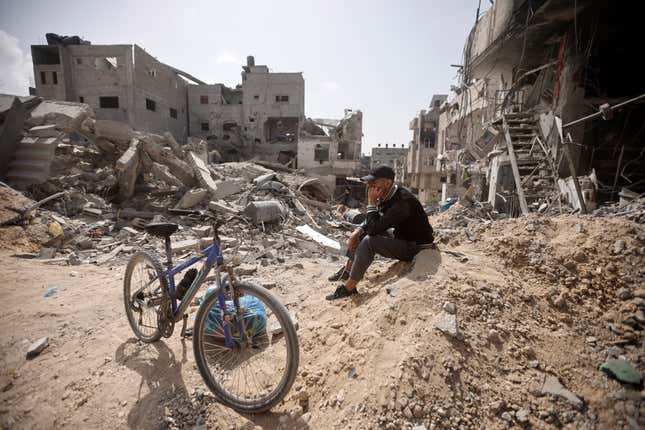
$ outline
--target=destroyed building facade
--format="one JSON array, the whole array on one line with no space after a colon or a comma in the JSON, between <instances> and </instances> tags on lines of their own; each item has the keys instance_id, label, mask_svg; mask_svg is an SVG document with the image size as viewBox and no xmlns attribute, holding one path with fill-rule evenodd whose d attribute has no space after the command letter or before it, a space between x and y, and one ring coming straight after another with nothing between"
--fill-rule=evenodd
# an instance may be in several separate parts
<instances>
[{"instance_id":1,"label":"destroyed building facade","mask_svg":"<svg viewBox=\"0 0 645 430\"><path fill-rule=\"evenodd\" d=\"M219 151L223 160L244 159L253 156L271 161L286 162L296 159L298 135L304 118L304 81L302 73L274 73L265 65L256 65L253 57L249 56L242 72L242 82L233 89L221 84L207 84L191 75L157 60L137 45L93 45L88 43L66 44L57 39L46 45L35 45L31 47L37 95L47 100L67 101L88 104L94 111L98 120L113 120L126 122L135 130L160 134L170 131L175 139L183 144L189 136L201 137Z\"/></svg>"},{"instance_id":2,"label":"destroyed building facade","mask_svg":"<svg viewBox=\"0 0 645 430\"><path fill-rule=\"evenodd\" d=\"M476 22L465 43L459 85L452 88L452 95L440 108L437 134L438 138L436 168L440 173L443 200L452 197L462 197L468 189L477 200L490 202L497 210L513 215L552 208L566 203L583 212L594 208L597 203L640 194L645 190L645 155L642 144L645 119L645 81L634 72L637 68L634 52L638 50L638 6L612 7L609 2L582 1L577 3L540 1L497 0Z\"/></svg>"},{"instance_id":3,"label":"destroyed building facade","mask_svg":"<svg viewBox=\"0 0 645 430\"><path fill-rule=\"evenodd\" d=\"M438 152L438 125L440 108L443 102L447 99L447 95L433 95L428 110L421 110L417 116L410 121L409 128L413 133L407 154L405 184L418 194L419 200L425 204L438 200L438 196L441 192L440 176L436 167L436 163Z\"/></svg>"}]
</instances>

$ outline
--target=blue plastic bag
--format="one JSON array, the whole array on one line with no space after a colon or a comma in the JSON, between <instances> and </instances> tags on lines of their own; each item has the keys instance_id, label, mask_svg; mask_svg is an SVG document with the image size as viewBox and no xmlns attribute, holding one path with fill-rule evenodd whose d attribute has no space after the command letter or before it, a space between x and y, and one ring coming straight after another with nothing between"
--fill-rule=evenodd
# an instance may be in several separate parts
<instances>
[{"instance_id":1,"label":"blue plastic bag","mask_svg":"<svg viewBox=\"0 0 645 430\"><path fill-rule=\"evenodd\" d=\"M245 295L239 298L239 303L243 310L243 317L248 336L252 338L258 337L266 334L267 324L267 317L266 310L263 303L255 297L250 295ZM217 302L209 312L208 316L206 317L205 334L211 336L223 339L224 333L221 318L221 310ZM237 316L233 301L229 300L225 302L226 310L233 318L231 321L231 333L234 340L239 340L240 338L237 328ZM210 288L206 291L205 298L215 292L216 288Z\"/></svg>"}]
</instances>

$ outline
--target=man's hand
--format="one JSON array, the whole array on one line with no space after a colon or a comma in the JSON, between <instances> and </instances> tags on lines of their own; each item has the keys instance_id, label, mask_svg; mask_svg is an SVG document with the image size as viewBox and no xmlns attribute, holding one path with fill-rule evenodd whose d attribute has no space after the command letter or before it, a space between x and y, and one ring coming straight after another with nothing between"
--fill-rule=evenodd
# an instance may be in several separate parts
<instances>
[{"instance_id":1,"label":"man's hand","mask_svg":"<svg viewBox=\"0 0 645 430\"><path fill-rule=\"evenodd\" d=\"M382 193L382 188L376 185L370 185L368 189L368 204L371 205L376 205L378 200L381 197Z\"/></svg>"}]
</instances>

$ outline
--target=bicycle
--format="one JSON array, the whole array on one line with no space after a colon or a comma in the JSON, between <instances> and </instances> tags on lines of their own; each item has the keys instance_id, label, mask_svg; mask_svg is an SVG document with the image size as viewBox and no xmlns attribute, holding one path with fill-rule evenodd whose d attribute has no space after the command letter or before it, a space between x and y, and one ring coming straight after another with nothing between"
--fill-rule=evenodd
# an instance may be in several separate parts
<instances>
[{"instance_id":1,"label":"bicycle","mask_svg":"<svg viewBox=\"0 0 645 430\"><path fill-rule=\"evenodd\" d=\"M213 228L213 241L211 245L183 263L173 267L170 236L180 227L173 223L153 223L145 225L145 232L164 239L166 260L164 269L157 254L142 250L135 253L128 262L124 280L124 302L129 324L140 341L150 343L172 335L176 323L183 319L181 336L186 337L187 309L214 266L215 288L208 289L196 315L192 334L194 354L199 371L207 386L222 403L242 413L257 413L269 410L285 397L295 380L299 361L299 347L295 326L285 307L265 288L251 283L236 280L231 268L225 264L221 251L218 229L236 216L223 222L207 211L169 209L170 213L187 216L198 221L211 221ZM174 276L205 258L204 263L198 272L191 268L183 277L191 284L179 298ZM228 274L222 276L223 269Z\"/></svg>"}]
</instances>

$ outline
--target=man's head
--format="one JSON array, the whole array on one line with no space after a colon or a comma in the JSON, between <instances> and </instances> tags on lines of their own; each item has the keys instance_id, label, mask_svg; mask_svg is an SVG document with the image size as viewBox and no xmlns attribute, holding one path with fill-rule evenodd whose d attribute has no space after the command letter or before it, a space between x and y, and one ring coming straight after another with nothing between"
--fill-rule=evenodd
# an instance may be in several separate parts
<instances>
[{"instance_id":1,"label":"man's head","mask_svg":"<svg viewBox=\"0 0 645 430\"><path fill-rule=\"evenodd\" d=\"M392 186L394 182L395 175L394 170L387 166L380 166L371 170L367 176L361 178L362 181L367 182L369 188L375 188L379 190L379 194L381 198L385 197L385 196Z\"/></svg>"}]
</instances>

